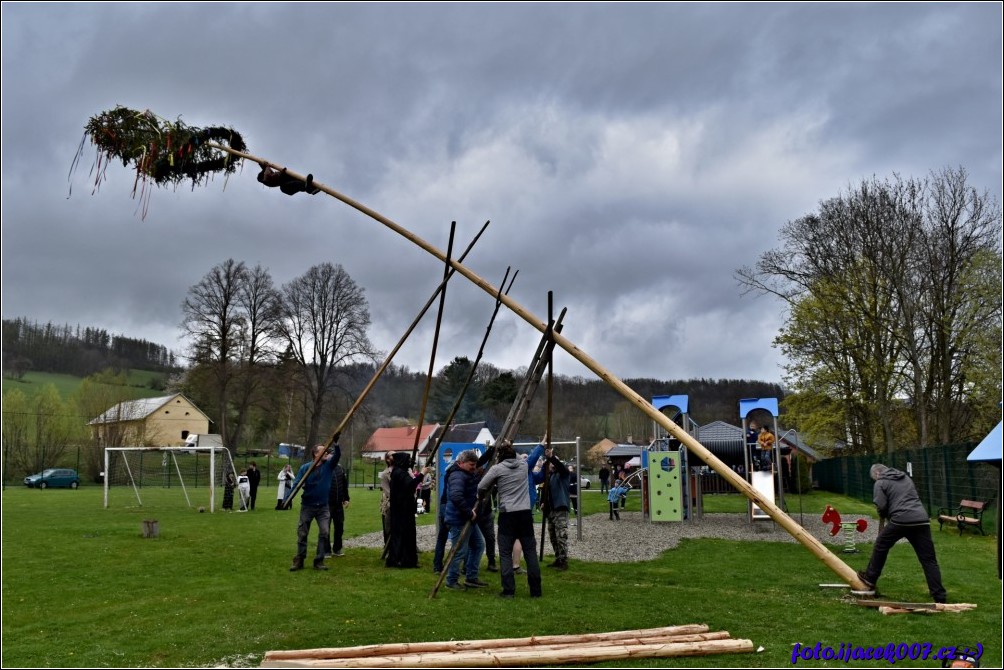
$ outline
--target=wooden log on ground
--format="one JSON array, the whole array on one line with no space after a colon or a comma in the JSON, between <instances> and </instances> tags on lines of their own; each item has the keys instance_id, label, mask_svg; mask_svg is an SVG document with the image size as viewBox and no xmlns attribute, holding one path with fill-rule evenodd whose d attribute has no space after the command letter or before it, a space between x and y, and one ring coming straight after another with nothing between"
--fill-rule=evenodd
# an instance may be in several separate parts
<instances>
[{"instance_id":1,"label":"wooden log on ground","mask_svg":"<svg viewBox=\"0 0 1004 670\"><path fill-rule=\"evenodd\" d=\"M323 658L313 659L326 664L329 660L332 664L324 667L359 667L359 662L367 663L366 667L383 667L387 665L414 667L423 664L428 654L447 654L452 655L482 653L492 653L498 651L534 651L540 653L548 653L571 650L578 651L586 649L613 646L634 646L676 643L694 643L712 640L728 640L730 636L727 630L687 635L677 635L584 642L570 642L540 645L509 647L472 648L429 652L415 652L411 653L352 656L337 658ZM295 657L290 660L296 661Z\"/></svg>"},{"instance_id":2,"label":"wooden log on ground","mask_svg":"<svg viewBox=\"0 0 1004 670\"><path fill-rule=\"evenodd\" d=\"M750 640L723 639L697 642L627 645L613 642L591 646L572 645L554 650L542 650L535 647L526 647L446 652L433 652L407 655L333 659L304 658L262 663L262 667L364 668L409 667L440 668L479 667L510 667L571 664L647 658L669 658L727 653L753 653L754 647Z\"/></svg>"},{"instance_id":3,"label":"wooden log on ground","mask_svg":"<svg viewBox=\"0 0 1004 670\"><path fill-rule=\"evenodd\" d=\"M976 604L968 603L920 603L902 602L882 600L866 600L862 599L854 601L859 605L867 607L882 608L890 608L895 610L912 611L920 611L918 610L945 612L961 612L978 608Z\"/></svg>"},{"instance_id":4,"label":"wooden log on ground","mask_svg":"<svg viewBox=\"0 0 1004 670\"><path fill-rule=\"evenodd\" d=\"M965 604L946 604L938 603L936 607L911 607L907 606L899 607L885 605L878 607L879 612L884 615L905 614L913 613L916 614L931 614L939 612L951 612L958 613L972 609L976 606L975 605Z\"/></svg>"},{"instance_id":5,"label":"wooden log on ground","mask_svg":"<svg viewBox=\"0 0 1004 670\"><path fill-rule=\"evenodd\" d=\"M610 641L665 636L702 634L709 631L707 624L687 624L674 626L594 633L536 636L517 638L391 643L306 650L279 650L267 652L263 661L310 658L345 658L369 656L387 656L429 652L471 650L561 644L577 644L600 641Z\"/></svg>"}]
</instances>

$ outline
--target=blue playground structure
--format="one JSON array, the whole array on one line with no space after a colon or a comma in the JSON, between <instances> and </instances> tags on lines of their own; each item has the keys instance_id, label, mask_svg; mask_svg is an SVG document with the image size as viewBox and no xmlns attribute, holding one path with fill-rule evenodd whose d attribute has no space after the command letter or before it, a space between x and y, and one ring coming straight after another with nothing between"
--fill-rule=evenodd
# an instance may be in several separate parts
<instances>
[{"instance_id":1,"label":"blue playground structure","mask_svg":"<svg viewBox=\"0 0 1004 670\"><path fill-rule=\"evenodd\" d=\"M641 453L641 474L643 493L643 515L650 521L672 521L693 520L700 517L703 512L700 476L688 467L688 450L659 424L654 422L654 439L651 445ZM680 394L653 397L651 403L657 410L669 417L689 434L696 437L697 425L689 417L689 396Z\"/></svg>"},{"instance_id":2,"label":"blue playground structure","mask_svg":"<svg viewBox=\"0 0 1004 670\"><path fill-rule=\"evenodd\" d=\"M746 441L744 450L746 479L761 495L771 503L778 501L778 506L784 509L784 495L780 464L781 455L777 424L778 410L778 402L776 398L746 398L739 401L739 416ZM774 437L773 448L769 452L760 449L754 437L750 438L750 428L753 421L752 414L758 411L762 415L765 411L770 417L770 428ZM772 518L751 500L747 503L750 522L764 519L768 520Z\"/></svg>"}]
</instances>

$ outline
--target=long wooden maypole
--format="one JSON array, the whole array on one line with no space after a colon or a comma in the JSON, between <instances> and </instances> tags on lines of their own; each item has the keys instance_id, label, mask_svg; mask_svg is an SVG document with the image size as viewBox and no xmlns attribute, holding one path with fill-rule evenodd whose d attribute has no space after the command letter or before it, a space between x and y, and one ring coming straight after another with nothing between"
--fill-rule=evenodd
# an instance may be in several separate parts
<instances>
[{"instance_id":1,"label":"long wooden maypole","mask_svg":"<svg viewBox=\"0 0 1004 670\"><path fill-rule=\"evenodd\" d=\"M856 590L868 590L857 576L855 571L829 550L825 545L799 525L772 501L766 498L692 436L562 334L553 332L554 342L590 370L621 395L662 427L767 514L793 537L821 560L824 564ZM464 265L454 260L448 260L446 254L399 224L357 201L314 180L313 186L384 225L443 262L448 262L464 277L493 297L500 293L498 289ZM501 301L514 313L542 333L546 331L548 325L508 295L501 295ZM259 164L279 167L252 155L219 145L220 150ZM305 176L288 171L290 177L306 180Z\"/></svg>"},{"instance_id":2,"label":"long wooden maypole","mask_svg":"<svg viewBox=\"0 0 1004 670\"><path fill-rule=\"evenodd\" d=\"M299 187L288 191L324 192L380 223L453 268L492 297L500 296L507 308L543 334L549 325L470 269L394 221L344 194L313 180L311 175L301 175L244 151L243 141L235 130L223 128L191 129L178 122L171 124L150 113L117 108L111 112L92 118L84 131L99 148L96 184L100 183L106 163L100 160L117 157L136 165L137 180L152 180L157 184L185 179L198 183L212 172L233 172L238 161L202 155L205 150L217 150L237 158L254 162L263 168L260 180L269 185L269 177L275 177L288 186L291 179ZM850 567L770 500L766 498L688 433L563 335L555 331L552 336L555 343L668 432L762 510L854 589L865 591L867 587ZM164 142L159 141L165 127L170 130ZM156 133L156 141L148 141L152 133Z\"/></svg>"}]
</instances>

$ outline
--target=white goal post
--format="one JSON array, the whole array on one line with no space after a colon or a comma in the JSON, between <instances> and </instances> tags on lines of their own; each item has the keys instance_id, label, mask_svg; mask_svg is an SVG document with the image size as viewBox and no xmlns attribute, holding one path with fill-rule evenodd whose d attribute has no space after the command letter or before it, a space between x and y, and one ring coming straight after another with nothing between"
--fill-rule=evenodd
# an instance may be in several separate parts
<instances>
[{"instance_id":1,"label":"white goal post","mask_svg":"<svg viewBox=\"0 0 1004 670\"><path fill-rule=\"evenodd\" d=\"M104 449L103 506L109 508L109 492L111 487L127 485L131 487L139 506L143 506L141 493L143 488L180 488L189 507L193 507L192 497L197 490L207 495L202 506L209 512L216 511L217 488L224 486L228 474L232 477L234 494L241 496L241 509L246 507L242 492L237 487L237 472L229 451L221 446L186 446L182 447L108 447Z\"/></svg>"}]
</instances>

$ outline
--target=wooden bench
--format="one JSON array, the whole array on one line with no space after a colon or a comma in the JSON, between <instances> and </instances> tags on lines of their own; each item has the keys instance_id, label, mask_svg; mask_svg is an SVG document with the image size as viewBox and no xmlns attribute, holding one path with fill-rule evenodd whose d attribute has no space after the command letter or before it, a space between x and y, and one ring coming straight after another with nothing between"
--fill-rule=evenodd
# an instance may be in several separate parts
<instances>
[{"instance_id":1,"label":"wooden bench","mask_svg":"<svg viewBox=\"0 0 1004 670\"><path fill-rule=\"evenodd\" d=\"M943 528L943 523L952 523L957 524L960 534L968 527L979 531L982 535L986 534L982 525L983 514L993 504L993 497L984 502L968 500L962 500L957 508L940 508L938 513L939 529Z\"/></svg>"}]
</instances>

